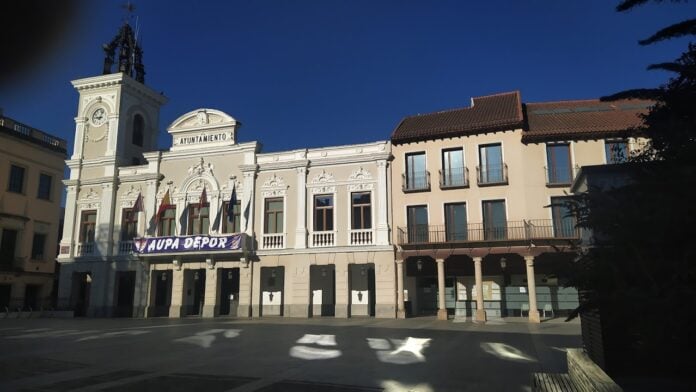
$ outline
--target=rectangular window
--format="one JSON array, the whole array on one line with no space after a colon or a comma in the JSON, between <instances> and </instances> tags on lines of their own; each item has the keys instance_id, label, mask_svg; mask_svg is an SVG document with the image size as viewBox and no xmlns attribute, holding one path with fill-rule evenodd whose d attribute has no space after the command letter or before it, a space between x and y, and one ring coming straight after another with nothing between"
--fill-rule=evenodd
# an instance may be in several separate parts
<instances>
[{"instance_id":1,"label":"rectangular window","mask_svg":"<svg viewBox=\"0 0 696 392\"><path fill-rule=\"evenodd\" d=\"M445 223L446 237L447 241L462 241L467 240L467 226L466 207L466 203L450 203L445 205Z\"/></svg>"},{"instance_id":2,"label":"rectangular window","mask_svg":"<svg viewBox=\"0 0 696 392\"><path fill-rule=\"evenodd\" d=\"M197 203L195 204L189 204L188 209L188 226L187 230L189 235L205 234L209 234L209 228L210 224L209 219L209 203L206 203L201 206L201 205Z\"/></svg>"},{"instance_id":3,"label":"rectangular window","mask_svg":"<svg viewBox=\"0 0 696 392\"><path fill-rule=\"evenodd\" d=\"M483 209L483 217L484 239L487 240L499 240L507 238L507 224L505 202L504 200L494 200L490 201L483 201L482 205Z\"/></svg>"},{"instance_id":4,"label":"rectangular window","mask_svg":"<svg viewBox=\"0 0 696 392\"><path fill-rule=\"evenodd\" d=\"M628 158L628 143L625 141L605 141L605 150L606 160L607 164L614 164L626 162Z\"/></svg>"},{"instance_id":5,"label":"rectangular window","mask_svg":"<svg viewBox=\"0 0 696 392\"><path fill-rule=\"evenodd\" d=\"M546 148L547 156L547 184L570 184L572 180L572 175L570 153L570 145L566 143L561 144L547 144Z\"/></svg>"},{"instance_id":6,"label":"rectangular window","mask_svg":"<svg viewBox=\"0 0 696 392\"><path fill-rule=\"evenodd\" d=\"M229 201L225 201L223 204L223 222L222 233L240 233L240 218L241 202L237 201L233 207L232 216L229 216Z\"/></svg>"},{"instance_id":7,"label":"rectangular window","mask_svg":"<svg viewBox=\"0 0 696 392\"><path fill-rule=\"evenodd\" d=\"M316 195L314 198L314 231L332 231L334 227L333 216L333 195Z\"/></svg>"},{"instance_id":8,"label":"rectangular window","mask_svg":"<svg viewBox=\"0 0 696 392\"><path fill-rule=\"evenodd\" d=\"M506 181L505 174L504 165L502 157L502 147L500 143L495 144L481 145L479 147L479 183L484 184L502 183Z\"/></svg>"},{"instance_id":9,"label":"rectangular window","mask_svg":"<svg viewBox=\"0 0 696 392\"><path fill-rule=\"evenodd\" d=\"M23 193L24 186L24 182L25 168L15 165L11 165L9 178L8 191L16 193Z\"/></svg>"},{"instance_id":10,"label":"rectangular window","mask_svg":"<svg viewBox=\"0 0 696 392\"><path fill-rule=\"evenodd\" d=\"M463 150L462 148L443 150L442 159L442 167L441 186L446 187L460 187L466 185Z\"/></svg>"},{"instance_id":11,"label":"rectangular window","mask_svg":"<svg viewBox=\"0 0 696 392\"><path fill-rule=\"evenodd\" d=\"M46 239L46 234L34 233L32 245L31 259L36 260L43 260L44 258L45 247Z\"/></svg>"},{"instance_id":12,"label":"rectangular window","mask_svg":"<svg viewBox=\"0 0 696 392\"><path fill-rule=\"evenodd\" d=\"M406 163L405 186L404 190L423 190L429 187L426 168L426 156L424 152L407 154L406 155Z\"/></svg>"},{"instance_id":13,"label":"rectangular window","mask_svg":"<svg viewBox=\"0 0 696 392\"><path fill-rule=\"evenodd\" d=\"M352 212L352 224L351 228L354 230L371 229L371 224L372 220L371 213L371 192L355 192L351 194Z\"/></svg>"},{"instance_id":14,"label":"rectangular window","mask_svg":"<svg viewBox=\"0 0 696 392\"><path fill-rule=\"evenodd\" d=\"M283 233L283 198L271 198L265 200L265 210L264 233L271 234L278 234Z\"/></svg>"},{"instance_id":15,"label":"rectangular window","mask_svg":"<svg viewBox=\"0 0 696 392\"><path fill-rule=\"evenodd\" d=\"M160 236L176 236L176 206L169 206L163 211L159 220L158 231Z\"/></svg>"},{"instance_id":16,"label":"rectangular window","mask_svg":"<svg viewBox=\"0 0 696 392\"><path fill-rule=\"evenodd\" d=\"M427 206L423 205L418 206L407 206L407 219L409 243L422 243L429 242L428 229L428 213Z\"/></svg>"},{"instance_id":17,"label":"rectangular window","mask_svg":"<svg viewBox=\"0 0 696 392\"><path fill-rule=\"evenodd\" d=\"M134 238L138 236L137 229L138 231L138 213L134 212L132 208L126 208L122 210L121 231L121 241L130 241Z\"/></svg>"},{"instance_id":18,"label":"rectangular window","mask_svg":"<svg viewBox=\"0 0 696 392\"><path fill-rule=\"evenodd\" d=\"M553 229L555 237L570 238L577 237L575 225L576 225L576 220L571 211L563 202L569 199L563 197L551 197Z\"/></svg>"},{"instance_id":19,"label":"rectangular window","mask_svg":"<svg viewBox=\"0 0 696 392\"><path fill-rule=\"evenodd\" d=\"M52 178L50 175L45 174L41 173L39 176L39 183L38 187L37 198L45 200L50 200L51 196Z\"/></svg>"},{"instance_id":20,"label":"rectangular window","mask_svg":"<svg viewBox=\"0 0 696 392\"><path fill-rule=\"evenodd\" d=\"M81 217L80 238L80 243L93 243L95 239L96 219L97 214L96 210L90 210L86 211L82 211Z\"/></svg>"},{"instance_id":21,"label":"rectangular window","mask_svg":"<svg viewBox=\"0 0 696 392\"><path fill-rule=\"evenodd\" d=\"M19 231L7 229L2 229L2 235L0 238L0 264L8 265L12 265L15 257L17 237Z\"/></svg>"}]
</instances>

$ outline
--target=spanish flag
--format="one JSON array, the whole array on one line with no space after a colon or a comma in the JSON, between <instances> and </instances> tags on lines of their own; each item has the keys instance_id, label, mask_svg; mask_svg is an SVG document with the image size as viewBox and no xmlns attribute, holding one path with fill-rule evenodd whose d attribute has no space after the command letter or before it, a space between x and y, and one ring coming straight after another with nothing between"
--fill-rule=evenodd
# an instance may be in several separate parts
<instances>
[{"instance_id":1,"label":"spanish flag","mask_svg":"<svg viewBox=\"0 0 696 392\"><path fill-rule=\"evenodd\" d=\"M156 216L156 220L160 220L158 219L160 218L162 213L171 205L170 195L169 194L169 190L167 190L162 200L157 212Z\"/></svg>"}]
</instances>

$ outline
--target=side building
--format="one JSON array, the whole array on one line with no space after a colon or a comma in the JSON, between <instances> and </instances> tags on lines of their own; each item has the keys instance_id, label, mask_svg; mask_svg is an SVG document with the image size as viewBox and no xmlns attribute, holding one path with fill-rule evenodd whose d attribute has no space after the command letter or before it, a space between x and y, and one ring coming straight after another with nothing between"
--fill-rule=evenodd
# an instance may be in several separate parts
<instances>
[{"instance_id":1,"label":"side building","mask_svg":"<svg viewBox=\"0 0 696 392\"><path fill-rule=\"evenodd\" d=\"M579 239L574 220L562 203L580 166L621 162L645 141L627 130L640 125L639 114L646 112L652 102L631 100L604 102L597 100L568 101L524 104L518 91L474 98L470 107L408 117L402 120L392 134L393 171L392 194L394 231L393 240L396 246L399 315L437 314L439 318L468 317L481 322L494 317L523 316L536 323L542 317L565 313L578 306L576 289L561 287L554 273L563 263L572 262L574 255L572 249Z\"/></svg>"},{"instance_id":2,"label":"side building","mask_svg":"<svg viewBox=\"0 0 696 392\"><path fill-rule=\"evenodd\" d=\"M57 250L62 191L61 180L63 176L66 145L65 141L0 114L0 311L35 311L51 307L51 295L54 283L53 276Z\"/></svg>"}]
</instances>

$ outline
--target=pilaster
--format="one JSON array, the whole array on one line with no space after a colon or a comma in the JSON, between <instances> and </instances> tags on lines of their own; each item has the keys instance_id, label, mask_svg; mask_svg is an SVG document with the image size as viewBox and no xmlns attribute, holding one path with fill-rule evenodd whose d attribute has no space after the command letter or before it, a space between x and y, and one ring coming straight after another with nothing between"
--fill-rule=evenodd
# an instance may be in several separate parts
<instances>
[{"instance_id":1,"label":"pilaster","mask_svg":"<svg viewBox=\"0 0 696 392\"><path fill-rule=\"evenodd\" d=\"M252 280L253 264L247 261L242 260L240 270L239 268L240 274L239 301L237 313L237 317L251 317L252 295L252 288L253 284Z\"/></svg>"},{"instance_id":2,"label":"pilaster","mask_svg":"<svg viewBox=\"0 0 696 392\"><path fill-rule=\"evenodd\" d=\"M387 160L380 160L376 162L378 175L377 192L377 221L376 244L379 245L389 245L389 228L387 216L388 205L387 204L388 200L387 167Z\"/></svg>"},{"instance_id":3,"label":"pilaster","mask_svg":"<svg viewBox=\"0 0 696 392\"><path fill-rule=\"evenodd\" d=\"M307 204L307 190L306 185L307 167L296 167L297 179L297 221L295 241L295 248L302 249L307 248L306 208Z\"/></svg>"},{"instance_id":4,"label":"pilaster","mask_svg":"<svg viewBox=\"0 0 696 392\"><path fill-rule=\"evenodd\" d=\"M207 318L211 318L217 316L219 313L219 308L220 288L218 282L218 269L216 268L212 259L207 259L206 262L207 266L206 273L205 284L204 305L202 311L202 317Z\"/></svg>"}]
</instances>

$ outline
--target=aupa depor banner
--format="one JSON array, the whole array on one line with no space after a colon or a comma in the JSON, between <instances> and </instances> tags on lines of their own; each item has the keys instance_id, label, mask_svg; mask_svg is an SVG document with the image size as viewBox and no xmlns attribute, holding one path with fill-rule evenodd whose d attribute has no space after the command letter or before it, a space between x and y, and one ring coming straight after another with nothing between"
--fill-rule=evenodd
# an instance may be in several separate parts
<instances>
[{"instance_id":1,"label":"aupa depor banner","mask_svg":"<svg viewBox=\"0 0 696 392\"><path fill-rule=\"evenodd\" d=\"M234 234L232 235L212 236L208 235L174 236L143 238L136 238L133 240L135 253L142 254L175 253L202 251L213 251L236 250L241 249L242 241L242 234Z\"/></svg>"}]
</instances>

